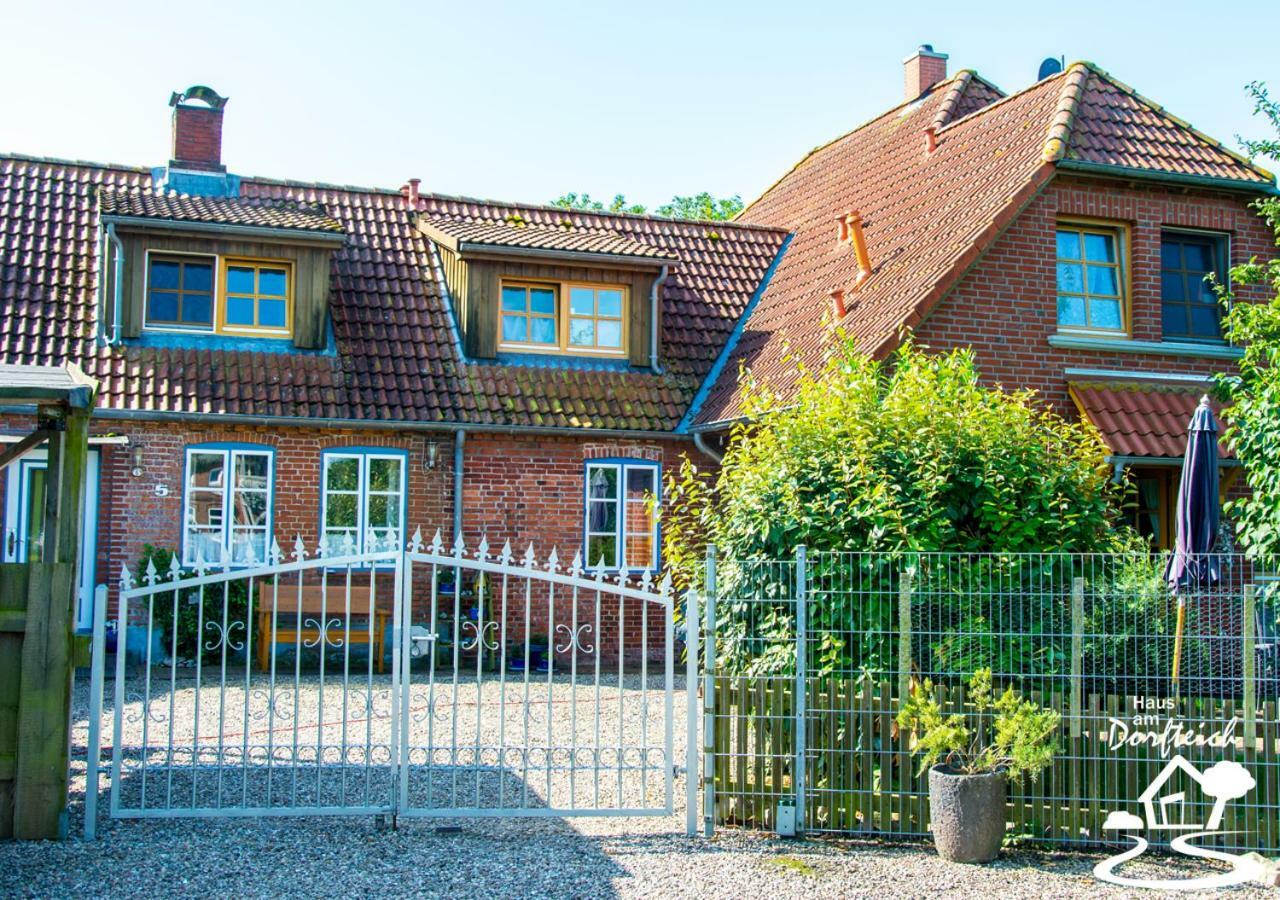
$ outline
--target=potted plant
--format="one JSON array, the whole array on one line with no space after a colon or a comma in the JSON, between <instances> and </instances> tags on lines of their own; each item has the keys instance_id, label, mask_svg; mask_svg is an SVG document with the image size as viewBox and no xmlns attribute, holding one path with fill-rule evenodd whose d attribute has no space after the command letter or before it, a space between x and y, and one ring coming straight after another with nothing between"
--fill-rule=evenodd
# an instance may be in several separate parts
<instances>
[{"instance_id":1,"label":"potted plant","mask_svg":"<svg viewBox=\"0 0 1280 900\"><path fill-rule=\"evenodd\" d=\"M1050 764L1056 751L1060 713L1023 699L1010 687L997 697L993 695L991 669L979 669L970 680L966 697L970 714L944 715L930 680L913 687L898 717L898 725L914 737L913 751L922 756L921 772L929 770L930 819L936 848L943 858L957 862L976 863L989 862L997 856L1005 833L1007 782L1027 776L1033 779Z\"/></svg>"}]
</instances>

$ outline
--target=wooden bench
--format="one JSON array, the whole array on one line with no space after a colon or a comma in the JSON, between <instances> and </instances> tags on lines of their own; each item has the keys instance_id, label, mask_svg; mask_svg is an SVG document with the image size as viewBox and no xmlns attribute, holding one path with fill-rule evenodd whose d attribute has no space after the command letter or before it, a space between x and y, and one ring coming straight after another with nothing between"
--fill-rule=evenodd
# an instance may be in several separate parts
<instances>
[{"instance_id":1,"label":"wooden bench","mask_svg":"<svg viewBox=\"0 0 1280 900\"><path fill-rule=\"evenodd\" d=\"M375 608L370 622L368 585L351 586L350 624L346 621L347 588L345 583L327 585L302 585L300 594L298 585L273 585L265 583L259 585L257 654L260 670L267 673L276 644L295 646L300 651L311 641L320 651L319 641L324 640L331 646L336 642L371 645L370 652L376 656L377 671L381 674L385 669L383 649L387 623L391 616L392 586L379 579L375 596ZM329 624L327 629L320 628L322 615ZM299 600L301 607L301 625L299 629ZM277 617L273 627L273 614Z\"/></svg>"}]
</instances>

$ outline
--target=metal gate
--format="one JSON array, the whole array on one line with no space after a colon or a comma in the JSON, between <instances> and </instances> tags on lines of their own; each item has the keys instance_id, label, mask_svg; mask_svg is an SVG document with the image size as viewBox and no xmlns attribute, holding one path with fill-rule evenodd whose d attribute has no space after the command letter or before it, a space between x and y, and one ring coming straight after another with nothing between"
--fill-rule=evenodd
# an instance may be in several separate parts
<instances>
[{"instance_id":1,"label":"metal gate","mask_svg":"<svg viewBox=\"0 0 1280 900\"><path fill-rule=\"evenodd\" d=\"M630 577L585 570L578 556L565 566L554 551L540 564L531 547L517 560L508 544L495 554L484 540L474 551L415 536L405 548L371 532L358 552L350 537L309 554L299 539L287 558L276 544L264 564L181 567L175 559L161 572L151 563L140 582L121 572L110 755L110 814L118 818L380 814L397 816L670 815L674 809L674 714L675 608L669 575L655 586L651 571ZM104 653L94 652L92 697L100 703ZM91 733L89 784L97 784L98 737ZM95 648L104 645L105 614L95 622ZM686 694L687 724L696 725L694 701ZM689 649L688 671L696 671L696 646ZM95 799L85 811L92 822Z\"/></svg>"}]
</instances>

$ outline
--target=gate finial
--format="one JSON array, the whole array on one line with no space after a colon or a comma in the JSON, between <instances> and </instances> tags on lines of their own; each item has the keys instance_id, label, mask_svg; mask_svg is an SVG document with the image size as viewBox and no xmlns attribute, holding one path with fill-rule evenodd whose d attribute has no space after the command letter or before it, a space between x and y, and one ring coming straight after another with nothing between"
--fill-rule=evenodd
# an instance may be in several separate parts
<instances>
[{"instance_id":1,"label":"gate finial","mask_svg":"<svg viewBox=\"0 0 1280 900\"><path fill-rule=\"evenodd\" d=\"M488 557L489 546L487 540L487 536L483 535L476 551L476 559L482 561L486 561Z\"/></svg>"},{"instance_id":2,"label":"gate finial","mask_svg":"<svg viewBox=\"0 0 1280 900\"><path fill-rule=\"evenodd\" d=\"M504 542L502 550L497 560L504 566L510 566L513 559L512 550L509 539Z\"/></svg>"},{"instance_id":3,"label":"gate finial","mask_svg":"<svg viewBox=\"0 0 1280 900\"><path fill-rule=\"evenodd\" d=\"M569 574L574 577L580 576L583 572L581 551L576 551L569 570Z\"/></svg>"},{"instance_id":4,"label":"gate finial","mask_svg":"<svg viewBox=\"0 0 1280 900\"><path fill-rule=\"evenodd\" d=\"M553 574L559 571L561 567L559 563L557 550L554 546L548 557L547 566L547 570Z\"/></svg>"},{"instance_id":5,"label":"gate finial","mask_svg":"<svg viewBox=\"0 0 1280 900\"><path fill-rule=\"evenodd\" d=\"M122 563L119 582L121 590L130 590L134 585L134 579L127 566Z\"/></svg>"},{"instance_id":6,"label":"gate finial","mask_svg":"<svg viewBox=\"0 0 1280 900\"><path fill-rule=\"evenodd\" d=\"M408 548L410 552L416 554L421 552L423 547L423 540L420 526L415 528L410 544Z\"/></svg>"}]
</instances>

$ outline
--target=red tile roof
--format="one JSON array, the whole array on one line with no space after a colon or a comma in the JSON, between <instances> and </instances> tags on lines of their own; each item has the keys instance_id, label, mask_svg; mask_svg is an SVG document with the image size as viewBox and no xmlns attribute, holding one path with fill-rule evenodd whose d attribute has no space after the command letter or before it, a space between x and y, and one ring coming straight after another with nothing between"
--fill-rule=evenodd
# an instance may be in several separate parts
<instances>
[{"instance_id":1,"label":"red tile roof","mask_svg":"<svg viewBox=\"0 0 1280 900\"><path fill-rule=\"evenodd\" d=\"M597 214L582 217L595 230L613 228L626 239L678 255L663 294L663 375L635 369L555 368L470 362L460 357L425 236L398 192L246 179L241 184L243 206L319 209L339 223L349 237L334 255L330 303L337 352L250 352L251 344L193 340L186 347L141 340L107 348L96 342L97 206L100 189L144 193L153 189L149 170L0 156L0 362L44 364L75 360L100 384L99 407L171 412L668 432L676 426L786 237L776 229ZM423 197L419 212L498 219L513 212L533 221L546 212L538 207L501 206L458 198Z\"/></svg>"},{"instance_id":2,"label":"red tile roof","mask_svg":"<svg viewBox=\"0 0 1280 900\"><path fill-rule=\"evenodd\" d=\"M598 226L583 228L578 217L565 210L554 224L532 223L514 215L500 219L477 220L470 218L426 214L418 220L429 236L456 252L460 246L475 248L516 249L610 256L660 261L675 260L674 254L658 246L648 245L618 234L616 229ZM489 207L483 211L493 213L493 208Z\"/></svg>"},{"instance_id":3,"label":"red tile roof","mask_svg":"<svg viewBox=\"0 0 1280 900\"><path fill-rule=\"evenodd\" d=\"M1207 393L1208 385L1190 386L1132 382L1071 382L1069 391L1082 416L1098 428L1112 453L1119 456L1146 457L1181 457L1185 454L1188 425L1201 397ZM1221 427L1222 405L1211 399L1211 405ZM1233 456L1226 443L1220 441L1220 452L1225 459Z\"/></svg>"},{"instance_id":4,"label":"red tile roof","mask_svg":"<svg viewBox=\"0 0 1280 900\"><path fill-rule=\"evenodd\" d=\"M1091 64L1081 63L1004 99L991 85L964 71L916 101L900 106L811 153L743 212L740 221L782 226L795 237L715 381L694 413L695 426L734 419L740 402L738 371L744 365L785 396L801 364L812 370L819 368L830 338L828 292L843 286L850 312L840 324L865 352L883 356L896 345L903 330L919 323L1061 166L1109 166L1173 176L1213 178L1252 190L1272 185L1275 179L1140 97ZM862 213L873 275L853 292L858 263L850 247L837 244L835 219L850 209ZM936 150L926 152L926 129L936 129Z\"/></svg>"},{"instance_id":5,"label":"red tile roof","mask_svg":"<svg viewBox=\"0 0 1280 900\"><path fill-rule=\"evenodd\" d=\"M299 231L343 233L343 226L320 208L298 203L267 204L236 199L196 197L172 193L158 194L147 190L104 187L99 193L100 211L103 215L201 223L237 225Z\"/></svg>"}]
</instances>

